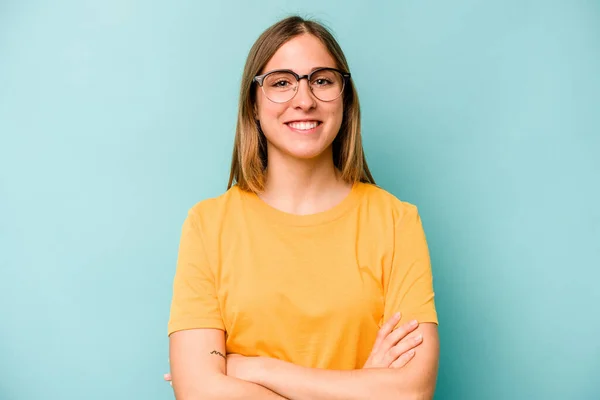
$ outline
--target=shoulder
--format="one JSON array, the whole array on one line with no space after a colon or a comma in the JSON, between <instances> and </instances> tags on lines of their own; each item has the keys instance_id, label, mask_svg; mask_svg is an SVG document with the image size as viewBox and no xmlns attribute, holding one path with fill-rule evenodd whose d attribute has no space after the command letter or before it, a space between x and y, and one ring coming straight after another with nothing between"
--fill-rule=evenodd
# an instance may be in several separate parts
<instances>
[{"instance_id":1,"label":"shoulder","mask_svg":"<svg viewBox=\"0 0 600 400\"><path fill-rule=\"evenodd\" d=\"M204 199L194 204L188 211L188 218L191 218L198 223L205 223L211 221L217 221L226 215L231 214L235 214L241 208L241 198L243 194L241 190L237 186L233 186L221 195Z\"/></svg>"},{"instance_id":2,"label":"shoulder","mask_svg":"<svg viewBox=\"0 0 600 400\"><path fill-rule=\"evenodd\" d=\"M371 207L378 209L382 212L391 214L395 221L408 217L418 217L418 208L415 204L405 201L388 191L376 185L367 183L360 183L360 189L363 193L363 203Z\"/></svg>"}]
</instances>

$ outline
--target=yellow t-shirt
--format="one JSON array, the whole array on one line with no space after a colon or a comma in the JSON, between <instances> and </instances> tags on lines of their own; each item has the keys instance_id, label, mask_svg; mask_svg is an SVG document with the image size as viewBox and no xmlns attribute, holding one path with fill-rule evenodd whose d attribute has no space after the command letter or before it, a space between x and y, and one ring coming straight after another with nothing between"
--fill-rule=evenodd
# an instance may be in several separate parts
<instances>
[{"instance_id":1,"label":"yellow t-shirt","mask_svg":"<svg viewBox=\"0 0 600 400\"><path fill-rule=\"evenodd\" d=\"M269 206L255 194L243 191L235 186L219 197L202 201L191 208L183 226L175 277L168 333L193 328L216 328L226 331L226 352L252 356L266 356L313 368L342 369L362 368L372 348L379 327L397 311L403 312L401 324L411 319L437 323L429 253L417 208L370 184L356 183L344 201L324 212L304 216L285 213Z\"/></svg>"}]
</instances>

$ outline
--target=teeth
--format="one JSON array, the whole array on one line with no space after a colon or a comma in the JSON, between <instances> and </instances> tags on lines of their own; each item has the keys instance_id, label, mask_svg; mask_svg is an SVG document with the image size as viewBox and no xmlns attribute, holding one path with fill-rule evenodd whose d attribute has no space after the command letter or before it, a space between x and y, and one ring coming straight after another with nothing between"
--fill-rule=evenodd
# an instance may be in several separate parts
<instances>
[{"instance_id":1,"label":"teeth","mask_svg":"<svg viewBox=\"0 0 600 400\"><path fill-rule=\"evenodd\" d=\"M314 128L318 125L317 121L308 121L304 122L294 122L288 123L289 126L295 129L302 130L309 130Z\"/></svg>"}]
</instances>

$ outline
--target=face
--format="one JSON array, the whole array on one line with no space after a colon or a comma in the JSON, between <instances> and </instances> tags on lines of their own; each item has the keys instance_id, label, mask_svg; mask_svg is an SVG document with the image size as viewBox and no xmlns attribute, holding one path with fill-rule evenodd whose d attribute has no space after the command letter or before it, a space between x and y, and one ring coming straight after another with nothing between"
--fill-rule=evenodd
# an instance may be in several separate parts
<instances>
[{"instance_id":1,"label":"face","mask_svg":"<svg viewBox=\"0 0 600 400\"><path fill-rule=\"evenodd\" d=\"M275 156L292 157L298 159L313 159L321 157L332 157L331 146L341 126L343 114L343 100L341 96L331 102L325 102L318 99L313 95L309 87L307 79L301 79L295 97L285 103L274 103L268 99L257 84L257 95L256 114L263 132L266 136L269 159ZM313 70L320 67L327 67L336 68L335 61L326 48L317 38L309 34L305 34L296 37L282 45L269 61L261 74L277 69L289 69L300 75L308 74Z\"/></svg>"}]
</instances>

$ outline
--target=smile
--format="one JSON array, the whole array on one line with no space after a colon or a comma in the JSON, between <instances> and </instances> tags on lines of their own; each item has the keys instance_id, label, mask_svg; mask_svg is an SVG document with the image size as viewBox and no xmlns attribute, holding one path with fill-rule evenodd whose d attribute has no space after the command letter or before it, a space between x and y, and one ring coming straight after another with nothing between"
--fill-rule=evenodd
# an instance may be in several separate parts
<instances>
[{"instance_id":1,"label":"smile","mask_svg":"<svg viewBox=\"0 0 600 400\"><path fill-rule=\"evenodd\" d=\"M304 131L308 131L313 129L320 125L322 123L319 121L299 121L297 122L290 122L285 124L289 126L289 127L295 130Z\"/></svg>"}]
</instances>

